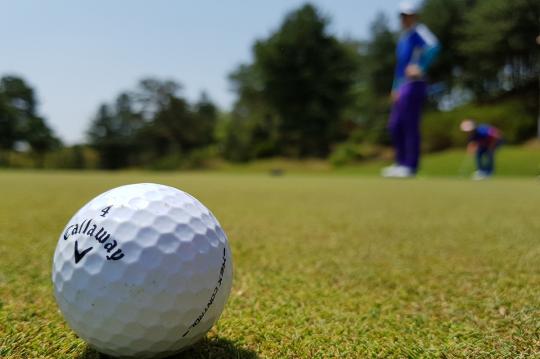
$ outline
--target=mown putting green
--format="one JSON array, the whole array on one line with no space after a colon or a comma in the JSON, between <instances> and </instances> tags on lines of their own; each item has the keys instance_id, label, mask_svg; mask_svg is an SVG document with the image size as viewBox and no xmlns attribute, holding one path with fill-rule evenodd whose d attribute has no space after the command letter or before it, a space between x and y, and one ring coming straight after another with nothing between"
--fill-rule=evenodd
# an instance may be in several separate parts
<instances>
[{"instance_id":1,"label":"mown putting green","mask_svg":"<svg viewBox=\"0 0 540 359\"><path fill-rule=\"evenodd\" d=\"M397 181L348 176L293 176L271 177L263 175L185 174L70 172L32 172L0 171L0 358L95 358L100 357L71 332L59 314L52 293L50 274L52 256L59 233L72 214L89 199L106 189L127 183L156 182L175 186L193 194L213 211L228 234L233 251L235 278L230 300L221 319L205 341L179 356L187 358L382 357L532 357L540 354L540 240L540 180L497 179L480 183L454 179L424 179Z\"/></svg>"}]
</instances>

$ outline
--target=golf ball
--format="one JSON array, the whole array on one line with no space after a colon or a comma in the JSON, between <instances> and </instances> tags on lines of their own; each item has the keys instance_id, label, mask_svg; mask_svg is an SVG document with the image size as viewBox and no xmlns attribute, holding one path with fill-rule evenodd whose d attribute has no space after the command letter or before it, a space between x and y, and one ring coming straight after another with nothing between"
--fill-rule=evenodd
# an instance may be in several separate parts
<instances>
[{"instance_id":1,"label":"golf ball","mask_svg":"<svg viewBox=\"0 0 540 359\"><path fill-rule=\"evenodd\" d=\"M110 355L124 357L163 357L177 352L203 338L219 317L226 303L232 284L232 260L227 238L217 220L209 210L196 199L183 191L164 185L144 183L122 186L108 191L91 200L77 212L62 231L54 254L52 278L56 300L67 323L78 335L98 351Z\"/></svg>"}]
</instances>

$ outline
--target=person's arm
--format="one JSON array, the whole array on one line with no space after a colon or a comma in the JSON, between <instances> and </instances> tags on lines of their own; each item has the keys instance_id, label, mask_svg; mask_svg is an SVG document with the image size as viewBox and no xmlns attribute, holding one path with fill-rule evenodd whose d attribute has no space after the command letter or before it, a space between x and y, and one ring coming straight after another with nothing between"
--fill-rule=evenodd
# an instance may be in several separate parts
<instances>
[{"instance_id":1,"label":"person's arm","mask_svg":"<svg viewBox=\"0 0 540 359\"><path fill-rule=\"evenodd\" d=\"M396 64L395 68L394 75L390 97L392 102L396 102L398 100L399 96L399 88L401 85L403 81L403 76L399 74L399 64Z\"/></svg>"},{"instance_id":2,"label":"person's arm","mask_svg":"<svg viewBox=\"0 0 540 359\"><path fill-rule=\"evenodd\" d=\"M477 150L479 145L478 141L479 141L478 135L479 137L478 128L473 130L473 132L469 135L467 145L467 153L470 155L474 154Z\"/></svg>"},{"instance_id":3,"label":"person's arm","mask_svg":"<svg viewBox=\"0 0 540 359\"><path fill-rule=\"evenodd\" d=\"M394 76L392 86L392 92L397 91L403 81L403 80L402 76L398 73L398 64L396 64L396 68L394 72Z\"/></svg>"},{"instance_id":4,"label":"person's arm","mask_svg":"<svg viewBox=\"0 0 540 359\"><path fill-rule=\"evenodd\" d=\"M472 141L468 143L467 148L467 153L471 155L475 153L477 149L478 146L476 142Z\"/></svg>"},{"instance_id":5,"label":"person's arm","mask_svg":"<svg viewBox=\"0 0 540 359\"><path fill-rule=\"evenodd\" d=\"M417 45L410 65L407 67L406 72L407 77L412 78L421 78L427 71L436 58L440 51L440 45L438 40L425 25L421 24L416 27L416 39Z\"/></svg>"},{"instance_id":6,"label":"person's arm","mask_svg":"<svg viewBox=\"0 0 540 359\"><path fill-rule=\"evenodd\" d=\"M495 149L500 142L502 138L502 134L500 130L494 127L490 127L488 132L489 138L489 147L491 150Z\"/></svg>"},{"instance_id":7,"label":"person's arm","mask_svg":"<svg viewBox=\"0 0 540 359\"><path fill-rule=\"evenodd\" d=\"M403 83L405 79L405 69L406 65L403 51L399 51L400 47L401 49L404 41L407 41L407 39L401 35L398 41L396 52L396 62L394 70L394 74L390 96L392 101L393 102L397 101L399 96L399 89Z\"/></svg>"},{"instance_id":8,"label":"person's arm","mask_svg":"<svg viewBox=\"0 0 540 359\"><path fill-rule=\"evenodd\" d=\"M423 73L426 73L429 68L432 64L438 55L440 51L441 47L439 42L435 35L424 25L419 25L417 31L418 34L421 38L424 43L423 50L418 61L418 65L421 69Z\"/></svg>"}]
</instances>

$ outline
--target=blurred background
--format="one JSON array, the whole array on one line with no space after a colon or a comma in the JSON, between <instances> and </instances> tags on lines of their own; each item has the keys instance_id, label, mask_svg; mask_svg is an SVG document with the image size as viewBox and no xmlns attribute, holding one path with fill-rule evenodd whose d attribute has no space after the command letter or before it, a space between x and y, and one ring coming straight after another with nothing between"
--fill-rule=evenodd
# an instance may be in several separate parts
<instances>
[{"instance_id":1,"label":"blurred background","mask_svg":"<svg viewBox=\"0 0 540 359\"><path fill-rule=\"evenodd\" d=\"M22 0L15 2L1 1L4 17L0 27L0 40L3 52L0 58L0 167L83 169L218 169L273 160L271 167L297 163L330 170L346 166L377 166L392 159L386 127L390 107L389 96L395 63L395 46L399 35L398 0L383 0L374 5L358 1L274 1L265 4L241 0L230 2L199 1L195 3L164 1L96 1L85 3ZM540 40L540 3L536 0L422 0L420 18L439 39L443 50L430 71L429 101L423 123L423 152L447 155L464 146L467 139L459 130L458 123L467 116L492 124L503 130L508 147L524 153L540 153L539 132Z\"/></svg>"}]
</instances>

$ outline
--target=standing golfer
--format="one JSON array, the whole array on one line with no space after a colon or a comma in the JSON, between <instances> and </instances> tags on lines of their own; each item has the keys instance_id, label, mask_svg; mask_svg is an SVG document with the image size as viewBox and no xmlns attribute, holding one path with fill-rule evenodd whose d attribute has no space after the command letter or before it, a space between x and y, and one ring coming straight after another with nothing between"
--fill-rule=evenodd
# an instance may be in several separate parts
<instances>
[{"instance_id":1,"label":"standing golfer","mask_svg":"<svg viewBox=\"0 0 540 359\"><path fill-rule=\"evenodd\" d=\"M460 125L460 129L464 132L470 134L468 142L467 151L470 154L476 153L476 160L477 170L473 175L473 179L480 180L488 178L492 175L494 170L495 154L496 149L502 144L502 138L501 131L493 126L485 124L476 124L472 119L465 119Z\"/></svg>"},{"instance_id":2,"label":"standing golfer","mask_svg":"<svg viewBox=\"0 0 540 359\"><path fill-rule=\"evenodd\" d=\"M405 2L400 4L400 17L403 31L398 42L396 51L397 61L391 95L393 105L389 122L389 128L395 149L395 164L382 170L383 177L413 177L416 173L418 168L420 152L420 128L421 112L426 96L426 87L425 75L427 70L439 51L440 46L437 39L425 25L418 23L417 11L414 5Z\"/></svg>"}]
</instances>

